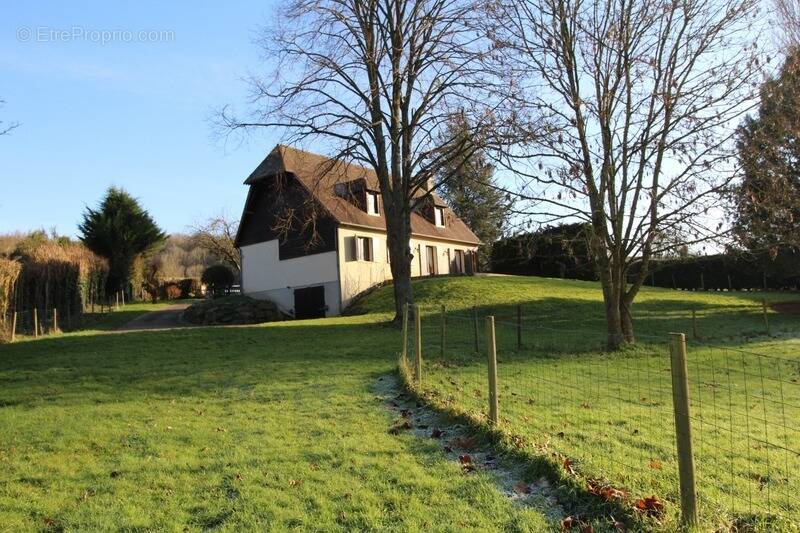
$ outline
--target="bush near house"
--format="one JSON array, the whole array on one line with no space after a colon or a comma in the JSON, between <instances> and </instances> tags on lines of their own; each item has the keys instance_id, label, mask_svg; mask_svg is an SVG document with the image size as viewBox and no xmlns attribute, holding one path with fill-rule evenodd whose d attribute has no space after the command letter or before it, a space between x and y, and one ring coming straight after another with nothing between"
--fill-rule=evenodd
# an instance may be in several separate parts
<instances>
[{"instance_id":1,"label":"bush near house","mask_svg":"<svg viewBox=\"0 0 800 533\"><path fill-rule=\"evenodd\" d=\"M201 278L202 282L208 286L214 295L218 295L231 287L235 281L235 276L231 269L224 265L219 264L208 267L203 273Z\"/></svg>"},{"instance_id":2,"label":"bush near house","mask_svg":"<svg viewBox=\"0 0 800 533\"><path fill-rule=\"evenodd\" d=\"M194 304L185 310L182 318L191 323L201 325L222 325L253 324L283 320L283 316L274 303L268 300L258 300L244 296L229 296L211 300L207 300Z\"/></svg>"}]
</instances>

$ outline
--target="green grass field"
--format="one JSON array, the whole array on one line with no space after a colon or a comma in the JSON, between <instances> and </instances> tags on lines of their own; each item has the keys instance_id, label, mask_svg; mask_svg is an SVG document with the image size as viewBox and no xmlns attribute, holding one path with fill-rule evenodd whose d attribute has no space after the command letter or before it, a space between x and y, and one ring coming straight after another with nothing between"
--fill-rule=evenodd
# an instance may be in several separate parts
<instances>
[{"instance_id":1,"label":"green grass field","mask_svg":"<svg viewBox=\"0 0 800 533\"><path fill-rule=\"evenodd\" d=\"M559 454L556 463L567 459L582 479L626 491L628 503L653 494L668 504L660 528L677 528L679 498L668 342L668 332L687 332L692 429L703 525L708 528L752 527L759 530L791 528L800 511L795 485L800 481L800 433L796 422L800 417L800 342L794 337L800 330L797 316L768 313L772 336L767 338L760 304L763 294L703 294L649 289L635 307L639 340L637 347L613 355L603 351L603 317L594 286L577 282L515 278L489 278L476 284L464 279L443 286L435 281L423 282L419 292L426 295L422 321L424 373L421 393L435 404L485 424L488 404L484 314L496 316L500 410L503 431L518 438L535 455ZM446 302L445 350L441 342L441 312L430 300ZM522 349L517 347L516 303L523 308ZM477 303L479 350L475 352L473 304ZM792 295L770 294L768 300L784 300ZM413 358L413 321L409 341ZM459 297L449 297L444 288ZM698 320L692 324L692 309ZM696 326L699 339L692 338Z\"/></svg>"},{"instance_id":2,"label":"green grass field","mask_svg":"<svg viewBox=\"0 0 800 533\"><path fill-rule=\"evenodd\" d=\"M0 346L0 531L51 530L422 530L470 530L537 531L560 528L535 509L520 509L499 492L488 474L464 475L459 465L447 460L438 443L387 432L394 420L372 389L379 377L395 370L400 331L386 323L391 316L391 289L381 289L360 304L363 315L333 319L276 323L253 327L209 328L151 332L108 333L122 322L121 315L98 318L89 330ZM773 338L763 337L758 294L703 294L646 289L635 310L643 347L611 357L602 353L602 309L596 284L531 278L481 277L416 280L417 300L430 308L426 318L426 387L453 388L449 405L479 414L483 402L470 387L444 380L453 371L485 392L480 361L473 352L469 320L459 330L455 318L448 322L448 352L437 361L437 306L444 302L452 314L464 314L476 303L503 322L514 321L517 303L524 304L526 324L540 328L537 336L526 337L526 350L517 352L506 334L499 337L501 379L507 376L500 402L505 428L524 437L523 451L533 461L554 451L573 457L578 472L616 479L633 494L652 493L673 502L671 429L670 411L655 391L651 398L665 418L656 420L622 384L633 368L661 369L665 361L654 348L669 330L691 331L691 308L697 309L699 334L728 351L741 346L795 360L784 368L787 390L798 372L798 316L770 314ZM746 502L753 483L774 491L773 507L797 504L783 480L766 474L779 470L771 463L762 478L744 484L739 500ZM701 382L701 416L711 424L710 395L722 385L711 379ZM745 516L740 507L729 514L720 495L705 493L704 498L720 509L715 524ZM620 377L615 399L596 387L601 369ZM643 475L642 460L659 459L661 468L652 479ZM586 389L585 408L568 404ZM636 468L626 469L608 457L628 461ZM789 389L782 400L800 403ZM674 526L674 511L660 527ZM617 429L597 437L600 426ZM760 450L744 447L752 452L745 469ZM772 299L792 299L792 295L768 295ZM659 526L644 520L635 527ZM730 449L738 458L739 442Z\"/></svg>"}]
</instances>

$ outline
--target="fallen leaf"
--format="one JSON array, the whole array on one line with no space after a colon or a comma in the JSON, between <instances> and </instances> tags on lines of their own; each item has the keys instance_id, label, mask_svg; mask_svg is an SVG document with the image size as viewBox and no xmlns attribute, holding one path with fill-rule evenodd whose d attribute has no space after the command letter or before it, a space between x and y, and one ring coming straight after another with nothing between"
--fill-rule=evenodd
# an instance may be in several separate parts
<instances>
[{"instance_id":1,"label":"fallen leaf","mask_svg":"<svg viewBox=\"0 0 800 533\"><path fill-rule=\"evenodd\" d=\"M226 430L225 429L221 427L217 427L216 430L218 432L226 432Z\"/></svg>"},{"instance_id":2,"label":"fallen leaf","mask_svg":"<svg viewBox=\"0 0 800 533\"><path fill-rule=\"evenodd\" d=\"M302 485L303 481L301 480L296 479L292 479L289 484L293 487L297 487L301 485Z\"/></svg>"},{"instance_id":3,"label":"fallen leaf","mask_svg":"<svg viewBox=\"0 0 800 533\"><path fill-rule=\"evenodd\" d=\"M641 512L645 513L647 516L658 517L662 515L664 511L664 503L654 495L653 496L642 498L635 502L635 508Z\"/></svg>"},{"instance_id":4,"label":"fallen leaf","mask_svg":"<svg viewBox=\"0 0 800 533\"><path fill-rule=\"evenodd\" d=\"M573 526L577 525L578 520L571 516L567 516L562 520L560 524L561 528L561 531L566 531L572 529Z\"/></svg>"},{"instance_id":5,"label":"fallen leaf","mask_svg":"<svg viewBox=\"0 0 800 533\"><path fill-rule=\"evenodd\" d=\"M655 459L650 459L649 464L650 469L662 470L662 463Z\"/></svg>"},{"instance_id":6,"label":"fallen leaf","mask_svg":"<svg viewBox=\"0 0 800 533\"><path fill-rule=\"evenodd\" d=\"M53 527L57 525L57 522L53 519L46 517L43 520L46 526Z\"/></svg>"},{"instance_id":7,"label":"fallen leaf","mask_svg":"<svg viewBox=\"0 0 800 533\"><path fill-rule=\"evenodd\" d=\"M240 473L236 473L235 478L237 481L241 481L243 479Z\"/></svg>"},{"instance_id":8,"label":"fallen leaf","mask_svg":"<svg viewBox=\"0 0 800 533\"><path fill-rule=\"evenodd\" d=\"M527 484L523 481L519 481L514 485L513 489L516 494L521 495L530 494L530 489Z\"/></svg>"},{"instance_id":9,"label":"fallen leaf","mask_svg":"<svg viewBox=\"0 0 800 533\"><path fill-rule=\"evenodd\" d=\"M461 465L464 472L469 472L474 471L476 467L472 460L472 457L468 454L464 454L459 456L459 461Z\"/></svg>"},{"instance_id":10,"label":"fallen leaf","mask_svg":"<svg viewBox=\"0 0 800 533\"><path fill-rule=\"evenodd\" d=\"M454 448L460 448L466 451L470 451L474 449L476 445L476 437L472 436L460 436L454 438L449 442L450 446Z\"/></svg>"},{"instance_id":11,"label":"fallen leaf","mask_svg":"<svg viewBox=\"0 0 800 533\"><path fill-rule=\"evenodd\" d=\"M576 474L574 468L573 470L572 462L569 458L565 458L563 462L563 465L565 469L566 470L572 475Z\"/></svg>"}]
</instances>

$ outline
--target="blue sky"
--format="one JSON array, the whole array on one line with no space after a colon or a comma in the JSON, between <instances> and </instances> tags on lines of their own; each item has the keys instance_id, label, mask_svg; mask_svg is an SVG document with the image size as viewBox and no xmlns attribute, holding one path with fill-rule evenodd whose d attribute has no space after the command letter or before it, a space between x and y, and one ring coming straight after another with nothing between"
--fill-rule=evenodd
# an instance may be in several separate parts
<instances>
[{"instance_id":1,"label":"blue sky","mask_svg":"<svg viewBox=\"0 0 800 533\"><path fill-rule=\"evenodd\" d=\"M167 232L185 231L187 226L224 210L238 218L247 190L241 183L278 140L274 131L250 138L246 144L216 139L209 117L224 104L245 105L248 90L241 78L259 67L259 49L252 43L256 31L274 15L273 2L249 0L232 3L201 1L187 3L142 1L4 2L0 22L0 98L7 102L0 112L0 121L21 123L11 135L0 137L0 232L56 227L61 234L75 235L84 206L96 204L110 185L121 186L138 198ZM142 31L164 32L163 36L137 36Z\"/></svg>"}]
</instances>

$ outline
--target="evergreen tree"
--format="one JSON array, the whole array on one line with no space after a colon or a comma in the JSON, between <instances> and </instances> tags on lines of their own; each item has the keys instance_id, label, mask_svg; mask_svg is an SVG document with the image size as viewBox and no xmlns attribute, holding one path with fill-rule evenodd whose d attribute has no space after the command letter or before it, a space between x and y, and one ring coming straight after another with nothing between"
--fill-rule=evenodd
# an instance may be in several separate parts
<instances>
[{"instance_id":1,"label":"evergreen tree","mask_svg":"<svg viewBox=\"0 0 800 533\"><path fill-rule=\"evenodd\" d=\"M747 118L738 133L738 148L744 176L740 184L734 188L734 228L741 243L753 252L769 251L774 257L780 247L800 245L800 50L794 49L787 57L777 77L766 81L762 86L758 116Z\"/></svg>"},{"instance_id":2,"label":"evergreen tree","mask_svg":"<svg viewBox=\"0 0 800 533\"><path fill-rule=\"evenodd\" d=\"M122 290L127 290L132 274L134 262L138 256L152 252L165 242L166 236L156 224L150 215L140 205L137 200L121 189L113 187L108 190L97 210L87 207L80 225L81 241L91 250L109 261L109 272L107 288L109 294Z\"/></svg>"},{"instance_id":3,"label":"evergreen tree","mask_svg":"<svg viewBox=\"0 0 800 533\"><path fill-rule=\"evenodd\" d=\"M460 115L450 121L446 138L461 146L461 152L455 157L451 158L440 171L441 175L451 176L442 182L439 192L458 217L478 236L483 243L478 249L478 265L480 270L485 271L490 268L492 245L502 236L509 217L511 202L503 192L497 189L494 177L494 168L488 161L483 151L473 149L484 144L478 139L474 139L474 133L469 123L464 116Z\"/></svg>"}]
</instances>

